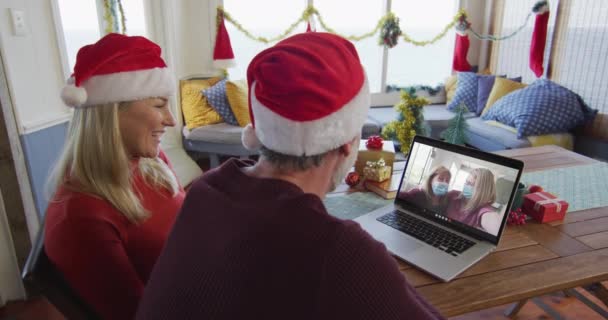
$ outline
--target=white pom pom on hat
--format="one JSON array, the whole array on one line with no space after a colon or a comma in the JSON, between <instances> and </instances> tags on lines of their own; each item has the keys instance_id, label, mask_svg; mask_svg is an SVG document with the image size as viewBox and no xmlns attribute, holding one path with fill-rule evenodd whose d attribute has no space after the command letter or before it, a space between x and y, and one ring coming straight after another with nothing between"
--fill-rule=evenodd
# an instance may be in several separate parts
<instances>
[{"instance_id":1,"label":"white pom pom on hat","mask_svg":"<svg viewBox=\"0 0 608 320\"><path fill-rule=\"evenodd\" d=\"M86 90L82 87L76 87L74 84L74 79L72 76L67 82L66 86L64 86L61 92L61 97L64 103L68 106L74 107L78 107L82 105L86 102L87 98L87 94Z\"/></svg>"},{"instance_id":2,"label":"white pom pom on hat","mask_svg":"<svg viewBox=\"0 0 608 320\"><path fill-rule=\"evenodd\" d=\"M255 151L259 150L261 148L262 144L258 137L252 124L248 124L243 130L241 138L242 138L242 142L246 149L250 150Z\"/></svg>"}]
</instances>

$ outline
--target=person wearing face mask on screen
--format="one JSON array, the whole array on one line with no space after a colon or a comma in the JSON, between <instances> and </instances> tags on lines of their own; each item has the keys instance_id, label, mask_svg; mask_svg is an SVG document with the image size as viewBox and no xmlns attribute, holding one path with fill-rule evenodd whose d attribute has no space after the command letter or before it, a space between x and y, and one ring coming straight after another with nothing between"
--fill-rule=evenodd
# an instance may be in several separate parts
<instances>
[{"instance_id":1,"label":"person wearing face mask on screen","mask_svg":"<svg viewBox=\"0 0 608 320\"><path fill-rule=\"evenodd\" d=\"M490 170L482 168L476 168L471 171L466 181L461 194L457 197L451 200L447 210L447 214L448 218L456 220L468 225L485 231L492 234L497 235L501 222L500 215L492 205L496 200L496 187L493 173Z\"/></svg>"},{"instance_id":2,"label":"person wearing face mask on screen","mask_svg":"<svg viewBox=\"0 0 608 320\"><path fill-rule=\"evenodd\" d=\"M399 198L407 201L418 206L426 208L440 214L445 215L445 211L451 198L457 197L459 193L456 191L452 192L448 191L449 186L451 179L451 173L445 166L439 166L431 171L423 185L415 187L405 192L399 193Z\"/></svg>"}]
</instances>

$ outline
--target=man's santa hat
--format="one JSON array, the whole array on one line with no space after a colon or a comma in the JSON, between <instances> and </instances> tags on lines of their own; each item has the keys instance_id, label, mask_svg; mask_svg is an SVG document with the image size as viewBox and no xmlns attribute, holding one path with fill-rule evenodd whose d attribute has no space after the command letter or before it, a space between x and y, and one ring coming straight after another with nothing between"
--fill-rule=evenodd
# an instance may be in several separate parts
<instances>
[{"instance_id":1,"label":"man's santa hat","mask_svg":"<svg viewBox=\"0 0 608 320\"><path fill-rule=\"evenodd\" d=\"M175 81L174 76L161 57L161 48L146 38L138 36L127 36L113 33L107 35L94 44L82 47L78 52L74 71L61 93L62 99L66 105L73 107L83 107L115 102L130 101L154 97L164 97L173 95L175 90Z\"/></svg>"},{"instance_id":2,"label":"man's santa hat","mask_svg":"<svg viewBox=\"0 0 608 320\"><path fill-rule=\"evenodd\" d=\"M269 149L283 154L297 156L308 156L321 154L339 147L359 136L370 106L370 98L368 81L355 48L349 41L333 34L316 32L308 32L295 35L258 54L249 65L247 74L249 89L249 110L252 121L244 130L242 139L245 147L251 150L257 149L262 145Z\"/></svg>"}]
</instances>

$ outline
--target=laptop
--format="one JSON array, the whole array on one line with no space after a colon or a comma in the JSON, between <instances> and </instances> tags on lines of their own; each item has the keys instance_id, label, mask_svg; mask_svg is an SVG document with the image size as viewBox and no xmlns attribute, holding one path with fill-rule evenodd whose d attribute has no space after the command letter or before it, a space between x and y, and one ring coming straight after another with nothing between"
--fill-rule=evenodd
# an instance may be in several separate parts
<instances>
[{"instance_id":1,"label":"laptop","mask_svg":"<svg viewBox=\"0 0 608 320\"><path fill-rule=\"evenodd\" d=\"M449 281L495 250L503 232L523 168L521 161L416 135L410 148L397 195L393 204L373 211L355 219L361 226L376 239L384 244L392 254L444 281ZM444 182L442 190L438 188L436 194L445 194L441 197L431 201L430 192L434 189L433 182Z\"/></svg>"}]
</instances>

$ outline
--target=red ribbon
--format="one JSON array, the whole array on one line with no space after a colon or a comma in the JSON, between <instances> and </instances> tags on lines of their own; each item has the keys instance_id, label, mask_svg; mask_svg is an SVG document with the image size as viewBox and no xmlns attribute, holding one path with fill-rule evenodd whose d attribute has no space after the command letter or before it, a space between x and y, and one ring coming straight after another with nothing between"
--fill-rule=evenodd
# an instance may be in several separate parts
<instances>
[{"instance_id":1,"label":"red ribbon","mask_svg":"<svg viewBox=\"0 0 608 320\"><path fill-rule=\"evenodd\" d=\"M383 143L383 139L379 136L372 136L368 138L366 142L366 148L368 149L372 149L377 150L382 149Z\"/></svg>"}]
</instances>

